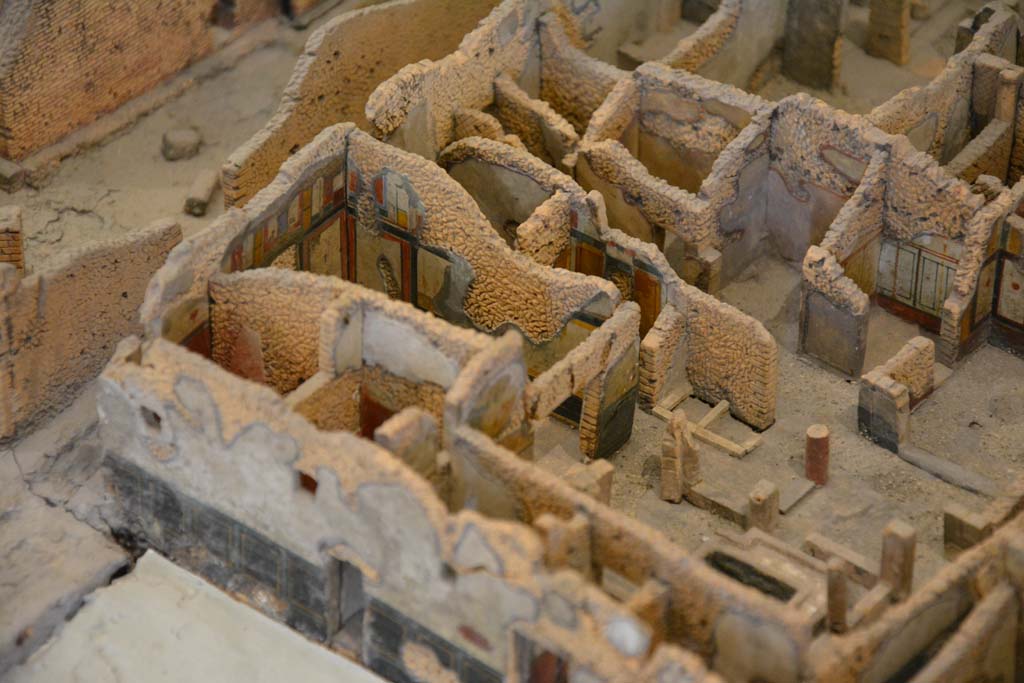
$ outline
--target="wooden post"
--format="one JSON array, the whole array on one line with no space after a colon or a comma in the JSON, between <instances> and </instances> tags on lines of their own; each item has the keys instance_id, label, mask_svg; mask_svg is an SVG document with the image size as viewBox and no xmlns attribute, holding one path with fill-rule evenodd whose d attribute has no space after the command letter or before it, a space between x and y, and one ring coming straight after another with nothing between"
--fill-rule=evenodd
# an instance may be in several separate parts
<instances>
[{"instance_id":1,"label":"wooden post","mask_svg":"<svg viewBox=\"0 0 1024 683\"><path fill-rule=\"evenodd\" d=\"M672 413L663 438L661 461L661 486L660 495L663 500L678 503L688 491L700 481L699 455L691 434L686 415L682 410L677 410Z\"/></svg>"},{"instance_id":2,"label":"wooden post","mask_svg":"<svg viewBox=\"0 0 1024 683\"><path fill-rule=\"evenodd\" d=\"M748 528L755 527L769 533L777 526L779 515L779 491L775 484L767 480L760 480L749 494Z\"/></svg>"},{"instance_id":3,"label":"wooden post","mask_svg":"<svg viewBox=\"0 0 1024 683\"><path fill-rule=\"evenodd\" d=\"M829 629L834 633L842 633L846 631L847 627L848 593L847 586L847 578L844 570L845 564L839 557L831 557L827 565L827 617Z\"/></svg>"},{"instance_id":4,"label":"wooden post","mask_svg":"<svg viewBox=\"0 0 1024 683\"><path fill-rule=\"evenodd\" d=\"M829 442L831 433L826 425L816 424L807 428L805 446L805 476L819 486L827 484L830 452Z\"/></svg>"},{"instance_id":5,"label":"wooden post","mask_svg":"<svg viewBox=\"0 0 1024 683\"><path fill-rule=\"evenodd\" d=\"M892 520L883 531L883 543L880 567L880 580L892 588L892 598L894 602L902 601L911 594L915 556L916 530L908 524L899 520Z\"/></svg>"}]
</instances>

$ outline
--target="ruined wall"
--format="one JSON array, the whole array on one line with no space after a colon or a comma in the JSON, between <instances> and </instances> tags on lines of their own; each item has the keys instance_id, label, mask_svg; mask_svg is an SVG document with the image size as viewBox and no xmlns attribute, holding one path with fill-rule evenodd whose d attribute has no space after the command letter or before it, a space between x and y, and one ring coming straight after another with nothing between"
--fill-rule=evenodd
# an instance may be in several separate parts
<instances>
[{"instance_id":1,"label":"ruined wall","mask_svg":"<svg viewBox=\"0 0 1024 683\"><path fill-rule=\"evenodd\" d=\"M684 73L674 73L655 63L637 68L636 76L642 91L638 111L638 143L634 154L654 175L697 195L704 179L710 174L715 160L744 127L751 123L752 115L767 104L761 98Z\"/></svg>"},{"instance_id":2,"label":"ruined wall","mask_svg":"<svg viewBox=\"0 0 1024 683\"><path fill-rule=\"evenodd\" d=\"M772 159L766 210L767 231L780 255L790 261L801 261L809 246L819 244L845 202L855 191L881 139L876 131L857 117L840 112L804 94L800 94L782 100L776 110L770 137L770 147Z\"/></svg>"},{"instance_id":3,"label":"ruined wall","mask_svg":"<svg viewBox=\"0 0 1024 683\"><path fill-rule=\"evenodd\" d=\"M1005 188L991 201L980 208L967 222L964 227L962 255L956 271L953 290L943 304L939 357L947 364L955 361L994 331L992 339L1013 348L1018 344L1011 329L1010 337L1000 334L1003 320L1020 318L1009 312L1014 310L1013 283L1019 283L1015 275L1016 257L1020 247L1013 238L1017 212L1024 195L1024 183L1018 181L1013 187ZM1006 277L998 291L995 282L995 270L999 260L1003 260L1002 269ZM996 323L990 327L984 324L990 319Z\"/></svg>"},{"instance_id":4,"label":"ruined wall","mask_svg":"<svg viewBox=\"0 0 1024 683\"><path fill-rule=\"evenodd\" d=\"M201 351L203 344L190 344L190 335L199 334L207 321L205 283L215 271L231 272L269 265L281 249L301 245L301 268L349 279L405 300L461 324L471 323L486 331L499 331L510 325L520 330L534 343L543 343L560 333L574 316L609 317L619 299L619 292L609 283L541 266L507 248L470 197L435 164L379 142L347 125L329 128L287 162L278 178L240 212L228 212L209 230L182 246L157 277L144 313L154 332ZM341 253L322 250L327 229ZM389 278L381 273L381 257L388 259ZM414 283L412 258L417 257L418 278Z\"/></svg>"},{"instance_id":5,"label":"ruined wall","mask_svg":"<svg viewBox=\"0 0 1024 683\"><path fill-rule=\"evenodd\" d=\"M210 51L213 44L207 23L215 0L172 0L168 2L114 3L8 0L0 8L0 156L18 160L50 144L149 89Z\"/></svg>"},{"instance_id":6,"label":"ruined wall","mask_svg":"<svg viewBox=\"0 0 1024 683\"><path fill-rule=\"evenodd\" d=\"M761 99L729 87L651 63L638 67L631 80L621 82L594 116L581 144L576 167L577 181L586 188L599 190L606 200L610 225L632 236L663 247L673 268L692 284L712 293L762 252L765 233L768 149L773 107ZM669 245L666 232L678 239Z\"/></svg>"},{"instance_id":7,"label":"ruined wall","mask_svg":"<svg viewBox=\"0 0 1024 683\"><path fill-rule=\"evenodd\" d=\"M902 91L878 106L869 113L867 118L882 130L892 134L905 134L917 150L928 152L942 164L954 157L966 143L970 136L970 117L969 102L974 70L965 55L951 57L941 73L926 86L916 86Z\"/></svg>"},{"instance_id":8,"label":"ruined wall","mask_svg":"<svg viewBox=\"0 0 1024 683\"><path fill-rule=\"evenodd\" d=\"M736 29L742 9L742 0L721 0L716 11L704 21L694 33L680 41L674 49L659 60L673 68L698 73L705 63L712 59L732 37Z\"/></svg>"},{"instance_id":9,"label":"ruined wall","mask_svg":"<svg viewBox=\"0 0 1024 683\"><path fill-rule=\"evenodd\" d=\"M628 440L631 432L638 385L637 362L638 357L640 312L639 307L630 302L619 307L613 315L583 341L536 378L528 391L528 411L532 420L545 419L572 395L582 396L583 402L579 426L580 452L587 458L604 457L613 453Z\"/></svg>"},{"instance_id":10,"label":"ruined wall","mask_svg":"<svg viewBox=\"0 0 1024 683\"><path fill-rule=\"evenodd\" d=\"M845 273L832 254L819 247L811 246L807 251L803 264L799 337L799 350L820 360L848 375L855 376L861 372L866 352L869 298Z\"/></svg>"},{"instance_id":11,"label":"ruined wall","mask_svg":"<svg viewBox=\"0 0 1024 683\"><path fill-rule=\"evenodd\" d=\"M377 142L358 131L350 136L349 164L358 168L362 178L370 178L385 167L405 174L425 203L426 214L420 238L423 242L460 255L472 268L473 278L466 293L464 311L476 326L486 331L496 331L508 324L515 325L533 343L546 341L559 332L575 314L585 309L600 317L609 317L620 297L617 289L607 283L578 274L568 274L538 265L523 255L512 251L492 228L473 200L434 163L413 155L398 152ZM367 215L360 210L359 221Z\"/></svg>"},{"instance_id":12,"label":"ruined wall","mask_svg":"<svg viewBox=\"0 0 1024 683\"><path fill-rule=\"evenodd\" d=\"M871 0L866 51L873 56L886 59L898 65L906 64L909 60L910 38L911 0Z\"/></svg>"},{"instance_id":13,"label":"ruined wall","mask_svg":"<svg viewBox=\"0 0 1024 683\"><path fill-rule=\"evenodd\" d=\"M222 367L231 367L237 337L242 329L252 330L259 337L267 384L282 394L289 393L318 371L320 317L327 303L339 297L348 287L343 280L275 269L261 269L256 271L216 275L208 281L211 306L212 359Z\"/></svg>"},{"instance_id":14,"label":"ruined wall","mask_svg":"<svg viewBox=\"0 0 1024 683\"><path fill-rule=\"evenodd\" d=\"M786 12L785 36L781 58L781 72L799 83L815 88L829 90L839 83L841 68L841 55L847 10L847 0L788 0Z\"/></svg>"},{"instance_id":15,"label":"ruined wall","mask_svg":"<svg viewBox=\"0 0 1024 683\"><path fill-rule=\"evenodd\" d=\"M226 206L240 206L273 180L282 164L293 152L313 139L322 129L343 121L351 121L364 128L369 126L363 112L367 99L376 86L406 65L425 59L439 59L456 48L463 36L496 4L496 0L397 0L383 4L339 15L311 35L283 94L278 110L265 127L231 155L222 170Z\"/></svg>"},{"instance_id":16,"label":"ruined wall","mask_svg":"<svg viewBox=\"0 0 1024 683\"><path fill-rule=\"evenodd\" d=\"M494 112L504 131L517 136L529 152L552 166L564 168L563 159L575 150L579 136L569 123L563 118L545 101L532 98L510 78L503 75L495 79Z\"/></svg>"},{"instance_id":17,"label":"ruined wall","mask_svg":"<svg viewBox=\"0 0 1024 683\"><path fill-rule=\"evenodd\" d=\"M971 108L974 91L974 65L977 58L985 53L1006 56L1013 62L1016 51L1019 18L1011 11L999 7L976 32L965 49L949 59L941 73L926 85L912 87L902 91L871 111L867 118L886 133L905 134L918 150L927 152L941 163L947 163L960 151L972 136Z\"/></svg>"},{"instance_id":18,"label":"ruined wall","mask_svg":"<svg viewBox=\"0 0 1024 683\"><path fill-rule=\"evenodd\" d=\"M227 582L270 592L274 616L319 639L329 638L336 619L338 559L347 562L365 577L366 613L362 652L366 665L384 675L407 675L420 669L424 653L435 655L441 668L460 681L496 681L515 675L532 642L565 654L575 669L587 669L595 681L630 679L650 683L671 672L709 683L721 683L717 677L707 677L698 659L676 647L651 647L651 627L569 567L545 567L546 544L538 533L521 524L489 519L469 509L450 514L426 481L380 446L343 432L320 432L290 411L273 392L228 375L207 361L160 339L141 348L132 340L105 373L101 402L106 442L117 455L112 462L116 492L139 521L136 530L162 550L223 586ZM470 430L509 464L522 461ZM299 472L316 481L315 491L297 484ZM140 496L141 485L159 491L159 498ZM143 409L160 417L146 423ZM236 555L226 551L241 541ZM209 530L228 531L225 538Z\"/></svg>"},{"instance_id":19,"label":"ruined wall","mask_svg":"<svg viewBox=\"0 0 1024 683\"><path fill-rule=\"evenodd\" d=\"M464 495L481 507L481 511L534 523L547 512L567 524L575 515L591 545L573 558L589 569L608 568L639 586L652 577L665 586L667 611L660 626L667 642L677 643L700 653L725 680L768 680L782 683L800 680L801 659L810 639L810 626L777 601L721 575L653 530L577 491L557 477L524 461L510 459L486 440L470 432L460 430L451 446L455 462L474 474ZM757 638L766 656L750 657L750 639Z\"/></svg>"},{"instance_id":20,"label":"ruined wall","mask_svg":"<svg viewBox=\"0 0 1024 683\"><path fill-rule=\"evenodd\" d=\"M778 349L774 339L761 323L696 288L679 281L678 288L670 290L669 299L675 307L687 316L687 375L694 388L695 395L710 404L724 399L730 401L730 412L739 419L760 430L768 428L775 421L775 408L778 389Z\"/></svg>"},{"instance_id":21,"label":"ruined wall","mask_svg":"<svg viewBox=\"0 0 1024 683\"><path fill-rule=\"evenodd\" d=\"M687 70L713 80L745 88L760 64L769 56L775 45L785 34L785 27L787 3L776 0L722 0L716 12L705 21L697 31L683 39L671 53L658 61L673 67Z\"/></svg>"},{"instance_id":22,"label":"ruined wall","mask_svg":"<svg viewBox=\"0 0 1024 683\"><path fill-rule=\"evenodd\" d=\"M934 380L935 348L934 342L927 338L918 336L911 339L891 358L878 368L882 372L890 376L896 381L906 386L909 392L912 404L920 401L931 392Z\"/></svg>"},{"instance_id":23,"label":"ruined wall","mask_svg":"<svg viewBox=\"0 0 1024 683\"><path fill-rule=\"evenodd\" d=\"M566 35L561 22L552 13L540 18L538 26L540 45L540 91L534 94L550 104L560 114L568 120L579 134L583 134L592 115L619 80L628 77L628 73L590 56L574 46Z\"/></svg>"},{"instance_id":24,"label":"ruined wall","mask_svg":"<svg viewBox=\"0 0 1024 683\"><path fill-rule=\"evenodd\" d=\"M677 335L663 342L673 350L680 344L687 346L686 369L697 394L710 402L729 400L733 415L762 430L774 421L778 374L776 342L760 323L682 281L656 247L609 226L600 193L586 194L568 177L528 155L489 140L471 138L455 143L442 153L441 161L460 182L466 182L466 166L473 169L474 184L501 195L510 190L516 198L533 197L531 218L518 227L518 247L543 262L608 278L621 290L624 299L636 301L640 307L640 336L648 335L666 304L671 303L686 322ZM641 400L650 405L656 398L649 379L641 382ZM649 378L663 373L641 361L640 374ZM551 409L567 396L552 394L544 411ZM568 373L567 363L552 365L551 372ZM734 183L736 176L727 173L728 182ZM541 204L535 203L543 196L551 196ZM583 382L574 385L574 392L583 387Z\"/></svg>"},{"instance_id":25,"label":"ruined wall","mask_svg":"<svg viewBox=\"0 0 1024 683\"><path fill-rule=\"evenodd\" d=\"M540 47L536 32L536 24L543 7L533 0L504 0L463 41L455 52L438 61L409 64L374 90L366 103L366 115L374 136L405 150L415 152L431 160L454 139L453 114L459 109L484 109L493 102L493 81L499 74L506 73L531 94L539 92Z\"/></svg>"},{"instance_id":26,"label":"ruined wall","mask_svg":"<svg viewBox=\"0 0 1024 683\"><path fill-rule=\"evenodd\" d=\"M22 279L13 265L0 266L3 282L0 316L5 331L0 349L0 376L4 385L0 397L0 437L9 437L69 404L85 384L96 376L113 353L115 344L126 335L139 332L138 311L147 283L182 236L178 225L170 221L159 221L128 235L65 253L53 263Z\"/></svg>"},{"instance_id":27,"label":"ruined wall","mask_svg":"<svg viewBox=\"0 0 1024 683\"><path fill-rule=\"evenodd\" d=\"M0 263L12 264L19 274L24 274L25 264L23 248L22 215L22 210L20 206L0 207Z\"/></svg>"},{"instance_id":28,"label":"ruined wall","mask_svg":"<svg viewBox=\"0 0 1024 683\"><path fill-rule=\"evenodd\" d=\"M911 672L913 683L931 683L943 680L1009 680L1017 645L1012 643L1017 622L1006 595L1007 583L1019 591L1021 584L1019 536L1024 528L1024 519L1018 518L1001 529L991 538L959 556L956 562L948 564L903 602L890 608L876 620L843 635L826 635L816 643L809 664L813 679L835 683L881 683L899 672ZM922 657L915 666L915 657Z\"/></svg>"}]
</instances>

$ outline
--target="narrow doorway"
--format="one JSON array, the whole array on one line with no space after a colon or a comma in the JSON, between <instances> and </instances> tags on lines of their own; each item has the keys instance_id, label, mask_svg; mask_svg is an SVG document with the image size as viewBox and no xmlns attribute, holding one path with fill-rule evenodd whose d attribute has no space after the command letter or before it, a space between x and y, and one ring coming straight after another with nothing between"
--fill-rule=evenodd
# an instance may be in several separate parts
<instances>
[{"instance_id":1,"label":"narrow doorway","mask_svg":"<svg viewBox=\"0 0 1024 683\"><path fill-rule=\"evenodd\" d=\"M344 561L337 561L336 566L338 586L336 593L337 597L337 617L336 632L331 642L334 646L353 652L359 652L362 644L364 616L367 604L367 597L364 589L362 572L352 564Z\"/></svg>"}]
</instances>

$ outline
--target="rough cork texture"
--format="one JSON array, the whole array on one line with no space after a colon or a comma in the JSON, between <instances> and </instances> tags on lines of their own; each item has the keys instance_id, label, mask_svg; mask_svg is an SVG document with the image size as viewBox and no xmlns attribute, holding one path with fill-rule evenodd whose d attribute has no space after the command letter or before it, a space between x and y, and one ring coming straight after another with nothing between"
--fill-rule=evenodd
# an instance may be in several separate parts
<instances>
[{"instance_id":1,"label":"rough cork texture","mask_svg":"<svg viewBox=\"0 0 1024 683\"><path fill-rule=\"evenodd\" d=\"M350 286L340 279L275 269L264 269L256 271L217 275L209 281L209 294L211 302L211 329L213 341L213 358L220 366L229 367L236 336L243 327L256 331L260 339L268 384L282 394L289 393L317 372L320 346L320 317L329 302L339 297Z\"/></svg>"},{"instance_id":2,"label":"rough cork texture","mask_svg":"<svg viewBox=\"0 0 1024 683\"><path fill-rule=\"evenodd\" d=\"M662 390L669 374L676 349L684 340L686 318L674 307L668 304L662 311L654 325L643 338L640 348L639 397L640 407L651 412L662 396Z\"/></svg>"},{"instance_id":3,"label":"rough cork texture","mask_svg":"<svg viewBox=\"0 0 1024 683\"><path fill-rule=\"evenodd\" d=\"M339 15L311 35L293 73L277 111L264 128L231 155L223 169L225 204L230 207L243 205L275 177L281 164L298 148L309 142L324 128L343 121L351 121L364 128L368 125L363 111L370 94L377 85L407 65L426 59L439 59L455 49L464 35L496 4L496 0L400 0Z\"/></svg>"},{"instance_id":4,"label":"rough cork texture","mask_svg":"<svg viewBox=\"0 0 1024 683\"><path fill-rule=\"evenodd\" d=\"M722 0L717 9L696 31L682 40L672 52L658 60L673 68L695 72L719 52L722 47L733 35L738 24L743 4L743 0Z\"/></svg>"},{"instance_id":5,"label":"rough cork texture","mask_svg":"<svg viewBox=\"0 0 1024 683\"><path fill-rule=\"evenodd\" d=\"M5 334L0 349L0 372L5 389L0 394L0 436L9 437L68 405L83 386L97 375L113 353L116 342L130 334L139 333L138 310L148 282L174 246L182 239L178 224L165 219L122 237L65 253L58 261L21 280L13 266L1 266L3 286L0 314Z\"/></svg>"},{"instance_id":6,"label":"rough cork texture","mask_svg":"<svg viewBox=\"0 0 1024 683\"><path fill-rule=\"evenodd\" d=\"M821 293L838 307L845 309L858 316L866 315L870 303L868 295L864 292L848 277L834 256L821 247L811 246L806 253L803 264L803 274L804 282L815 291Z\"/></svg>"},{"instance_id":7,"label":"rough cork texture","mask_svg":"<svg viewBox=\"0 0 1024 683\"><path fill-rule=\"evenodd\" d=\"M493 101L493 81L499 74L506 73L517 81L530 61L539 59L539 45L535 35L540 9L534 0L507 0L497 6L462 42L457 50L439 61L408 64L379 86L369 97L365 112L374 135L407 150L415 151L432 160L453 140L453 113L459 109L486 109Z\"/></svg>"},{"instance_id":8,"label":"rough cork texture","mask_svg":"<svg viewBox=\"0 0 1024 683\"><path fill-rule=\"evenodd\" d=\"M561 167L565 156L575 151L579 136L569 123L555 112L547 102L530 98L514 81L503 75L495 79L495 97L494 108L504 130L517 136L529 152L548 163Z\"/></svg>"},{"instance_id":9,"label":"rough cork texture","mask_svg":"<svg viewBox=\"0 0 1024 683\"><path fill-rule=\"evenodd\" d=\"M536 531L522 523L490 518L469 509L450 513L428 483L386 449L344 432L322 432L288 409L276 393L233 377L199 357L159 340L150 344L127 343L120 358L105 372L102 395L103 429L119 446L121 457L196 500L204 501L318 567L334 566L330 556L355 564L369 580L364 585L371 598L401 607L403 614L497 670L504 670L510 654L505 625L512 620L528 625L532 632L565 643L604 643L604 647L580 647L578 662L604 679L624 677L652 683L663 675L682 675L710 683L719 683L693 655L671 645L637 650L627 643L649 641L649 628L625 607L586 582L575 572L548 569L543 563L544 545ZM459 464L474 460L492 476L503 476L495 461L536 490L528 498L553 490L554 502L605 517L596 528L600 561L612 546L607 535L622 524L631 534L610 564L620 566L631 549L666 547L669 554L659 560L660 572L671 574L678 596L683 584L707 583L714 601L680 601L679 613L692 620L695 608L714 620L731 621L725 611L756 615L732 620L741 629L769 629L791 645L803 644L805 625L786 616L781 606L751 591L737 591L736 586L652 532L505 451L476 431L468 431L484 450L456 435L448 446ZM144 406L161 415L157 433L137 416ZM317 480L315 494L297 485L298 471ZM482 506L488 505L485 489L474 490ZM164 445L173 450L169 458L155 457ZM408 596L408 581L416 581L415 596ZM626 628L628 639L612 637ZM456 626L471 623L472 632Z\"/></svg>"},{"instance_id":10,"label":"rough cork texture","mask_svg":"<svg viewBox=\"0 0 1024 683\"><path fill-rule=\"evenodd\" d=\"M8 0L0 7L0 156L20 160L148 90L211 50L212 41L208 26L213 0L169 0L165 2L116 3Z\"/></svg>"},{"instance_id":11,"label":"rough cork texture","mask_svg":"<svg viewBox=\"0 0 1024 683\"><path fill-rule=\"evenodd\" d=\"M510 250L483 215L473 199L434 163L380 143L356 130L350 135L349 158L367 179L386 167L401 173L408 178L424 202L426 215L421 237L425 243L451 250L466 259L475 274L464 303L465 312L477 326L486 331L495 331L507 324L513 324L534 342L546 341L556 334L575 312L604 298L613 309L621 297L614 285L600 279L539 266L524 255ZM360 210L359 221L373 214Z\"/></svg>"},{"instance_id":12,"label":"rough cork texture","mask_svg":"<svg viewBox=\"0 0 1024 683\"><path fill-rule=\"evenodd\" d=\"M300 400L292 403L293 409L303 416L319 429L330 431L345 431L360 433L360 390L364 372L360 369L347 371L336 377L326 376L316 389ZM309 381L316 381L316 375Z\"/></svg>"},{"instance_id":13,"label":"rough cork texture","mask_svg":"<svg viewBox=\"0 0 1024 683\"><path fill-rule=\"evenodd\" d=\"M665 297L686 319L687 369L698 396L710 402L729 400L732 414L759 429L767 428L774 420L778 378L777 344L761 323L681 280L666 261L664 255L653 245L609 227L600 195L581 196L583 190L568 177L529 155L494 142L477 138L459 141L445 150L439 162L450 169L467 160L480 159L530 177L553 196L534 211L529 220L520 226L523 243L519 247L543 263L568 236L568 212L571 206L586 207L589 202L598 202L591 210L596 214L599 238L641 255L657 272L666 292ZM642 402L645 383L658 369L644 366L643 346L641 346L640 384Z\"/></svg>"},{"instance_id":14,"label":"rough cork texture","mask_svg":"<svg viewBox=\"0 0 1024 683\"><path fill-rule=\"evenodd\" d=\"M930 339L918 336L911 339L891 358L882 365L875 368L875 372L880 372L890 377L908 388L912 402L918 402L931 392L934 381L935 345Z\"/></svg>"},{"instance_id":15,"label":"rough cork texture","mask_svg":"<svg viewBox=\"0 0 1024 683\"><path fill-rule=\"evenodd\" d=\"M628 77L628 73L587 55L581 50L573 46L564 31L562 22L549 15L539 22L541 69L540 97L551 104L554 110L566 118L579 134L583 134L592 115L618 81Z\"/></svg>"},{"instance_id":16,"label":"rough cork texture","mask_svg":"<svg viewBox=\"0 0 1024 683\"><path fill-rule=\"evenodd\" d=\"M992 120L946 166L947 172L972 184L982 174L998 177L1006 177L1009 164L1014 130L1004 121Z\"/></svg>"}]
</instances>

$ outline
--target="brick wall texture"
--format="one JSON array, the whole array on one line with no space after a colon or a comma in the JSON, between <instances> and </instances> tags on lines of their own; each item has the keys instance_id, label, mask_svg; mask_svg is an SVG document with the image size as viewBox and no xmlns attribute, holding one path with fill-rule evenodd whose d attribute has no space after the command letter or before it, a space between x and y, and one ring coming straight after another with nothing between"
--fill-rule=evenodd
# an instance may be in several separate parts
<instances>
[{"instance_id":1,"label":"brick wall texture","mask_svg":"<svg viewBox=\"0 0 1024 683\"><path fill-rule=\"evenodd\" d=\"M17 161L57 140L142 93L210 51L213 42L206 26L215 0L5 0L0 9L0 77L0 155Z\"/></svg>"},{"instance_id":2,"label":"brick wall texture","mask_svg":"<svg viewBox=\"0 0 1024 683\"><path fill-rule=\"evenodd\" d=\"M9 263L15 266L19 273L24 273L24 261L22 239L22 230L21 211L20 207L11 206L0 208L0 263Z\"/></svg>"}]
</instances>

